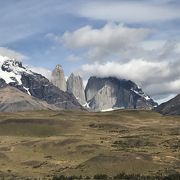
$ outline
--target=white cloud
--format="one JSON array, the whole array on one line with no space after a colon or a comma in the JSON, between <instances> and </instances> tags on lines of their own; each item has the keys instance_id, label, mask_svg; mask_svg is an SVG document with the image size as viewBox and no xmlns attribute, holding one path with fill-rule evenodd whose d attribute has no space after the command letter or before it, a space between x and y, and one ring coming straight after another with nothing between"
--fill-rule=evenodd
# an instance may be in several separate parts
<instances>
[{"instance_id":1,"label":"white cloud","mask_svg":"<svg viewBox=\"0 0 180 180\"><path fill-rule=\"evenodd\" d=\"M27 57L22 54L18 52L5 47L0 47L0 55L3 56L9 57L11 59L16 59L21 61L24 60L29 59Z\"/></svg>"},{"instance_id":2,"label":"white cloud","mask_svg":"<svg viewBox=\"0 0 180 180\"><path fill-rule=\"evenodd\" d=\"M126 27L122 24L119 24L109 23L100 29L94 29L90 26L86 26L79 29L71 33L67 32L63 35L62 39L66 44L68 47L77 48L88 47L100 46L106 48L116 47L118 48L122 46L124 46L124 44L130 45L131 43L135 43L145 39L144 38L150 33L150 29L140 28L130 28Z\"/></svg>"},{"instance_id":3,"label":"white cloud","mask_svg":"<svg viewBox=\"0 0 180 180\"><path fill-rule=\"evenodd\" d=\"M52 36L56 42L64 43L67 48L71 48L71 52L78 50L83 51L81 59L84 59L84 64L80 68L78 72L86 79L90 76L94 75L96 76L103 77L112 76L120 78L129 79L135 82L143 88L143 90L153 97L161 99L171 95L179 93L180 81L180 59L179 42L172 41L168 41L164 39L156 39L152 40L148 38L154 31L144 28L135 28L129 27L119 24L108 23L103 27L96 29L90 26L86 26L71 32L64 33L64 35L56 37Z\"/></svg>"},{"instance_id":4,"label":"white cloud","mask_svg":"<svg viewBox=\"0 0 180 180\"><path fill-rule=\"evenodd\" d=\"M132 53L134 57L136 52L136 54L137 54L139 50L136 44L141 42L150 34L151 30L144 28L129 28L121 24L109 23L103 27L99 29L94 29L90 26L86 26L79 29L73 32L66 32L62 37L51 35L51 36L55 40L59 40L62 44L62 42L68 47L73 49L77 49L81 48L84 49L88 49L87 53L85 54L85 58L88 59L95 61L105 60L113 56L113 59L116 55L118 59L123 56L125 57L129 57ZM142 54L142 49L141 52Z\"/></svg>"},{"instance_id":5,"label":"white cloud","mask_svg":"<svg viewBox=\"0 0 180 180\"><path fill-rule=\"evenodd\" d=\"M67 61L72 62L76 62L82 59L80 57L73 54L70 54L66 59Z\"/></svg>"},{"instance_id":6,"label":"white cloud","mask_svg":"<svg viewBox=\"0 0 180 180\"><path fill-rule=\"evenodd\" d=\"M160 78L162 81L162 78L165 79L170 75L170 71L168 65L168 63L164 62L165 63L157 62L149 62L142 59L134 59L132 60L124 63L118 62L107 62L103 64L98 63L88 64L82 65L82 66L80 71L83 76L88 75L96 75L102 77L110 76L114 76L120 78L130 79L134 81L139 83L142 87L142 85L146 85L147 81L149 83L158 83ZM158 76L155 79L154 76Z\"/></svg>"},{"instance_id":7,"label":"white cloud","mask_svg":"<svg viewBox=\"0 0 180 180\"><path fill-rule=\"evenodd\" d=\"M175 52L180 54L180 43L177 43L175 50Z\"/></svg>"},{"instance_id":8,"label":"white cloud","mask_svg":"<svg viewBox=\"0 0 180 180\"><path fill-rule=\"evenodd\" d=\"M178 7L170 6L167 1L166 1L159 3L151 1L152 2L142 1L138 2L138 1L90 1L85 4L82 4L77 10L79 15L85 17L93 19L122 22L131 23L142 23L153 22L166 21L175 19L180 18L179 8Z\"/></svg>"},{"instance_id":9,"label":"white cloud","mask_svg":"<svg viewBox=\"0 0 180 180\"><path fill-rule=\"evenodd\" d=\"M180 78L179 74L180 70L179 66L177 66L177 62L171 63L165 61L163 62L156 62L152 61L152 62L141 59L133 59L133 60L122 63L123 62L107 62L103 64L98 63L96 62L92 64L88 64L82 65L83 66L79 69L79 73L84 77L95 76L102 77L106 77L110 76L117 77L123 79L129 79L135 82L143 88L145 92L146 92L153 97L159 98L160 99L165 96L168 96L172 94L176 94L179 93L180 82Z\"/></svg>"},{"instance_id":10,"label":"white cloud","mask_svg":"<svg viewBox=\"0 0 180 180\"><path fill-rule=\"evenodd\" d=\"M170 94L175 94L179 93L180 82L180 78L176 80L166 81L168 82L162 81L160 82L160 79L159 82L159 83L151 84L147 84L147 87L145 87L146 91L147 91L151 94L155 96L156 96L160 95L158 96L166 95L168 96Z\"/></svg>"},{"instance_id":11,"label":"white cloud","mask_svg":"<svg viewBox=\"0 0 180 180\"><path fill-rule=\"evenodd\" d=\"M27 67L32 71L39 74L43 75L45 77L50 80L51 79L51 75L52 71L48 69L41 67L37 67L29 65L26 65L26 67Z\"/></svg>"},{"instance_id":12,"label":"white cloud","mask_svg":"<svg viewBox=\"0 0 180 180\"><path fill-rule=\"evenodd\" d=\"M177 59L177 56L180 54L178 42L163 40L164 39L154 40L149 40L148 38L153 32L152 30L144 28L131 28L121 24L109 23L103 27L98 29L93 28L90 26L86 26L76 30L73 32L66 32L63 36L59 36L51 35L52 38L57 42L63 43L69 48L73 50L79 49L84 50L83 59L90 60L96 62L100 62L100 61L104 62L112 60L113 61L132 59L136 58L137 59L141 58L148 59L151 61L158 61L162 60L162 61L166 60L170 58L173 59Z\"/></svg>"},{"instance_id":13,"label":"white cloud","mask_svg":"<svg viewBox=\"0 0 180 180\"><path fill-rule=\"evenodd\" d=\"M166 42L165 40L149 40L145 41L144 40L141 44L140 42L140 47L148 51L157 50L157 49L160 50L163 48Z\"/></svg>"}]
</instances>

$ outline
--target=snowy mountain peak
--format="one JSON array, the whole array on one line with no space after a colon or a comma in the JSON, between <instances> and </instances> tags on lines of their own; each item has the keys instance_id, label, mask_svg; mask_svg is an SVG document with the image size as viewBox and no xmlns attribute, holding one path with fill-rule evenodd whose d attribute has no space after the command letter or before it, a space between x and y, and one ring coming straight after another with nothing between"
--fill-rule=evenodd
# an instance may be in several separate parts
<instances>
[{"instance_id":1,"label":"snowy mountain peak","mask_svg":"<svg viewBox=\"0 0 180 180\"><path fill-rule=\"evenodd\" d=\"M16 72L19 68L23 68L22 65L22 63L18 61L14 60L8 60L4 61L4 62L1 67L2 70L5 71L10 72L15 70Z\"/></svg>"},{"instance_id":2,"label":"snowy mountain peak","mask_svg":"<svg viewBox=\"0 0 180 180\"><path fill-rule=\"evenodd\" d=\"M0 57L0 79L4 79L7 84L16 82L19 85L23 84L22 83L21 81L21 77L22 73L33 74L33 72L24 67L23 67L21 62L14 59L11 59L7 57L1 56Z\"/></svg>"},{"instance_id":3,"label":"snowy mountain peak","mask_svg":"<svg viewBox=\"0 0 180 180\"><path fill-rule=\"evenodd\" d=\"M18 61L14 59L15 60L5 60L3 64L2 63L1 68L3 71L10 72L14 72L16 74L21 74L19 73L25 72L29 74L32 74L32 72L33 71L29 70L23 66L22 67L22 62Z\"/></svg>"},{"instance_id":4,"label":"snowy mountain peak","mask_svg":"<svg viewBox=\"0 0 180 180\"><path fill-rule=\"evenodd\" d=\"M5 61L11 59L5 56L1 56L0 54L0 64L1 64Z\"/></svg>"},{"instance_id":5,"label":"snowy mountain peak","mask_svg":"<svg viewBox=\"0 0 180 180\"><path fill-rule=\"evenodd\" d=\"M72 109L82 109L82 107L75 98L72 93L65 92L61 91L58 87L54 86L48 79L40 74L30 70L30 68L23 66L21 62L20 62L15 59L11 59L7 57L0 56L0 87L3 88L10 87L8 86L14 87L27 94L47 102L47 103L52 104L59 108Z\"/></svg>"}]
</instances>

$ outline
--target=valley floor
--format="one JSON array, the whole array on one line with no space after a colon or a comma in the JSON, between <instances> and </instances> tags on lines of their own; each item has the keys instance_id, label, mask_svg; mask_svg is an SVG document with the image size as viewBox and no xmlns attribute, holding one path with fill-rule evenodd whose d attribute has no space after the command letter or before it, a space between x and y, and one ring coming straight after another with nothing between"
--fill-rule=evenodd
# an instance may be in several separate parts
<instances>
[{"instance_id":1,"label":"valley floor","mask_svg":"<svg viewBox=\"0 0 180 180\"><path fill-rule=\"evenodd\" d=\"M123 172L127 174L140 174L145 176L166 175L180 173L180 117L170 116L163 116L155 112L149 111L127 110L118 110L113 112L95 113L68 111L52 112L54 111L46 111L15 113L0 113L0 178L11 179L41 178L50 179L53 177L62 175L67 176L72 176L93 177L98 174L105 174L111 177Z\"/></svg>"}]
</instances>

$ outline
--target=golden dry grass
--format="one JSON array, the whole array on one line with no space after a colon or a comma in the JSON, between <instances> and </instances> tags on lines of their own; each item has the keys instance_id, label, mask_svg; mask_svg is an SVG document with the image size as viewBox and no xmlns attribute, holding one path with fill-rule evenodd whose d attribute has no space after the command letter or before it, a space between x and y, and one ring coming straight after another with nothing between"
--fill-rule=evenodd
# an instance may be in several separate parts
<instances>
[{"instance_id":1,"label":"golden dry grass","mask_svg":"<svg viewBox=\"0 0 180 180\"><path fill-rule=\"evenodd\" d=\"M75 175L89 176L92 177L96 174L106 174L109 176L114 176L122 172L129 174L137 173L143 175L166 174L180 172L180 117L170 116L163 116L155 112L149 111L127 110L120 110L116 111L103 113L95 113L72 111L62 111L58 112L48 111L26 112L20 113L0 113L0 177L3 177L15 179L19 177L21 179L29 177L32 178L45 178L49 179L55 175L64 175L68 176Z\"/></svg>"}]
</instances>

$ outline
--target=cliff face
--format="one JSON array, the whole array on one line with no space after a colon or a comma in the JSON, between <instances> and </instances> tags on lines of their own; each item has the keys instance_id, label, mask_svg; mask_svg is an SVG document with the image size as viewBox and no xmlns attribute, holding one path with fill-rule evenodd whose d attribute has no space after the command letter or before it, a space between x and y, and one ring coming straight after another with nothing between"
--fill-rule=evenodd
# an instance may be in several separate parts
<instances>
[{"instance_id":1,"label":"cliff face","mask_svg":"<svg viewBox=\"0 0 180 180\"><path fill-rule=\"evenodd\" d=\"M81 105L84 105L86 102L84 88L83 81L81 77L77 75L75 75L72 73L69 77L67 81L67 91L73 94Z\"/></svg>"},{"instance_id":2,"label":"cliff face","mask_svg":"<svg viewBox=\"0 0 180 180\"><path fill-rule=\"evenodd\" d=\"M137 109L135 108L142 109L151 109L156 105L157 105L153 100L142 91L142 89L137 86L134 82L127 80L121 80L113 77L103 78L91 77L88 81L85 91L86 99L90 108L91 108L97 111L114 108L132 108Z\"/></svg>"},{"instance_id":3,"label":"cliff face","mask_svg":"<svg viewBox=\"0 0 180 180\"><path fill-rule=\"evenodd\" d=\"M65 92L67 90L66 81L63 68L62 69L61 65L57 65L53 71L52 72L51 80L53 84L61 90Z\"/></svg>"},{"instance_id":4,"label":"cliff face","mask_svg":"<svg viewBox=\"0 0 180 180\"><path fill-rule=\"evenodd\" d=\"M94 96L90 101L89 105L92 109L97 110L109 109L113 107L116 103L117 102L116 89L109 84L105 84Z\"/></svg>"}]
</instances>

